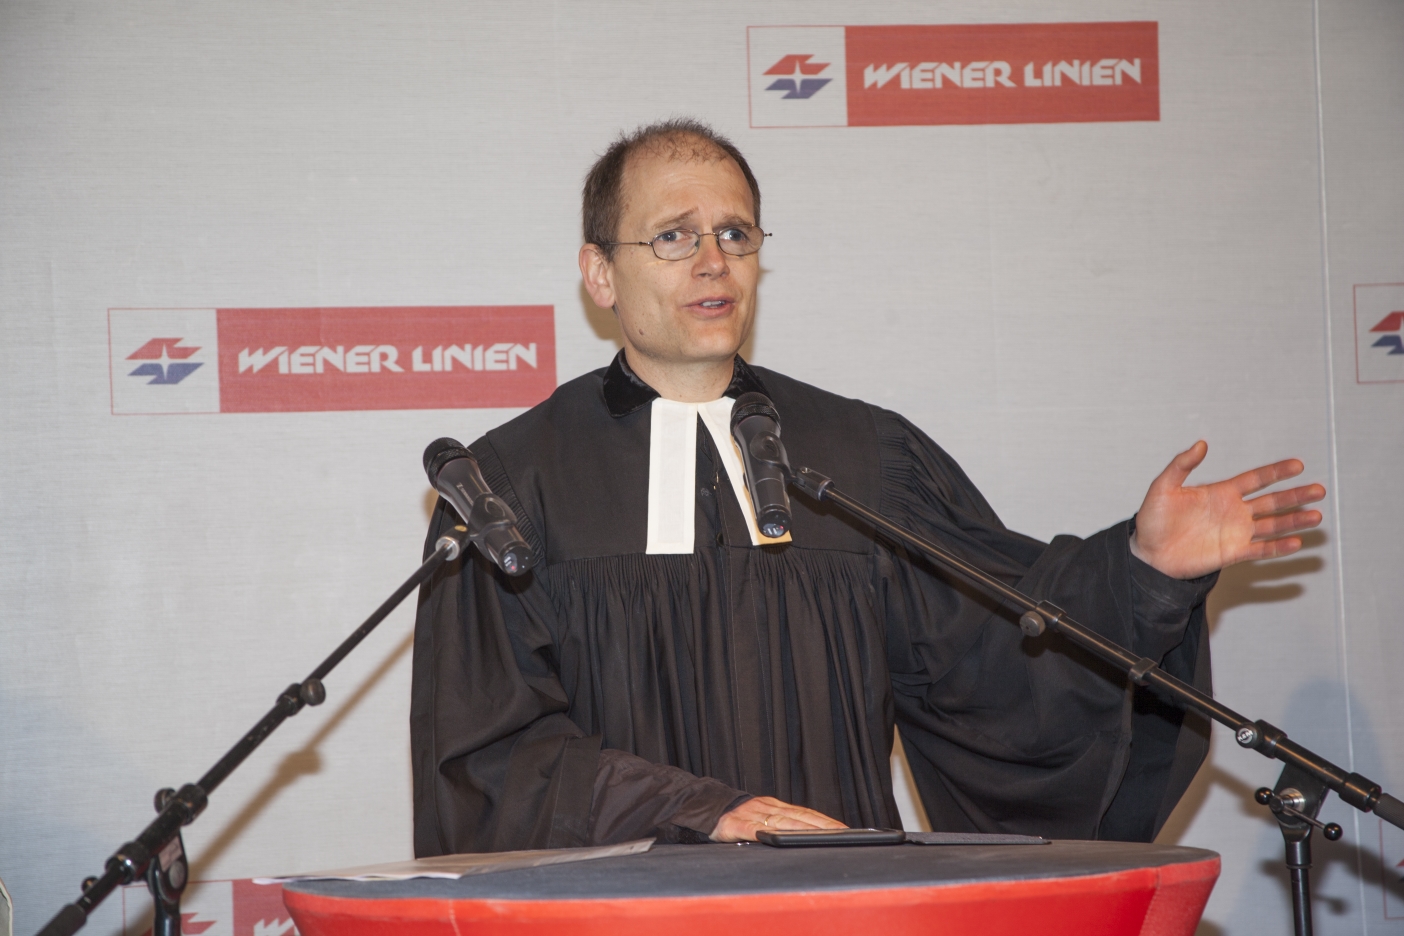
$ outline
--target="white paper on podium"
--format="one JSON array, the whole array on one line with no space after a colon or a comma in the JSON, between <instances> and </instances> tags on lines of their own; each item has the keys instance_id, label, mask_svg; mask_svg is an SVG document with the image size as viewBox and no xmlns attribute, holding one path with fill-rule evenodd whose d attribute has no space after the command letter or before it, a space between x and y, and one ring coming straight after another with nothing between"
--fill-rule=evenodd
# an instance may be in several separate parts
<instances>
[{"instance_id":1,"label":"white paper on podium","mask_svg":"<svg viewBox=\"0 0 1404 936\"><path fill-rule=\"evenodd\" d=\"M286 876L254 879L257 884L278 884L295 881L336 879L358 881L388 881L421 878L457 879L464 876L643 853L650 849L655 839L649 838L608 846L462 854L450 855Z\"/></svg>"},{"instance_id":2,"label":"white paper on podium","mask_svg":"<svg viewBox=\"0 0 1404 936\"><path fill-rule=\"evenodd\" d=\"M922 845L1038 845L1049 844L1051 840L1038 836L1014 834L943 832L906 832L906 842Z\"/></svg>"}]
</instances>

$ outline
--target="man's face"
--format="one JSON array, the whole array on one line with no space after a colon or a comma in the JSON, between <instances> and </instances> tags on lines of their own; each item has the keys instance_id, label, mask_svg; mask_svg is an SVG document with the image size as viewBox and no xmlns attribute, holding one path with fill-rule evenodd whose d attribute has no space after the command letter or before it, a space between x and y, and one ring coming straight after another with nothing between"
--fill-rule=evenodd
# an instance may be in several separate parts
<instances>
[{"instance_id":1,"label":"man's face","mask_svg":"<svg viewBox=\"0 0 1404 936\"><path fill-rule=\"evenodd\" d=\"M662 367L731 360L747 336L753 323L759 267L757 254L738 258L721 252L715 237L705 236L693 257L676 261L660 260L648 246L617 246L613 262L601 261L595 283L587 272L586 284L597 304L615 307L631 358L637 354ZM677 159L642 151L629 161L624 176L624 210L617 237L620 242L648 241L664 231L681 228L707 233L738 223L755 224L750 188L735 161L717 154L708 159Z\"/></svg>"}]
</instances>

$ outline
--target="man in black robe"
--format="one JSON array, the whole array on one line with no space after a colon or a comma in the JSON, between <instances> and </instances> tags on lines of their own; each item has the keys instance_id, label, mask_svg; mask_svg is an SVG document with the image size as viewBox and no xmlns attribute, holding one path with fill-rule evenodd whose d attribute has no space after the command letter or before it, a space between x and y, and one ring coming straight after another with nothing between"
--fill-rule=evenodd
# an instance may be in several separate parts
<instances>
[{"instance_id":1,"label":"man in black robe","mask_svg":"<svg viewBox=\"0 0 1404 936\"><path fill-rule=\"evenodd\" d=\"M898 827L889 762L896 726L934 829L1150 840L1207 753L1207 724L1164 705L1053 633L1025 638L1010 612L830 507L796 495L791 536L773 541L758 532L726 426L734 397L756 389L775 401L791 463L823 470L846 492L1208 691L1210 663L1202 602L1224 564L1290 553L1321 514L1300 507L1325 495L1318 484L1244 500L1246 495L1302 471L1299 461L1280 462L1207 487L1183 486L1207 450L1202 441L1178 456L1154 482L1137 516L1084 540L1062 535L1048 545L1007 530L956 463L902 416L748 365L736 354L753 324L760 244L760 190L742 155L704 125L675 120L620 138L586 178L581 275L593 300L618 314L625 347L608 367L563 384L548 400L472 444L489 485L511 505L540 562L528 575L508 579L473 550L443 568L421 591L415 640L412 721L416 854L591 845L653 835L672 841L742 841L764 828ZM429 526L430 545L455 518L441 501Z\"/></svg>"}]
</instances>

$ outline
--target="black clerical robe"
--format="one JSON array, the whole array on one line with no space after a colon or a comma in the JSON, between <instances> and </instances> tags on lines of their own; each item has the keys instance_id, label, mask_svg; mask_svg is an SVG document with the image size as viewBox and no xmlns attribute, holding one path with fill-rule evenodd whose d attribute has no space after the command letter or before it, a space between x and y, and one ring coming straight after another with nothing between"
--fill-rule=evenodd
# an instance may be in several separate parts
<instances>
[{"instance_id":1,"label":"black clerical robe","mask_svg":"<svg viewBox=\"0 0 1404 936\"><path fill-rule=\"evenodd\" d=\"M587 845L655 835L674 841L702 840L725 811L752 795L770 795L819 810L854 826L898 827L889 764L896 725L933 829L1150 840L1207 753L1207 724L1166 707L1055 634L1025 638L1011 613L826 505L795 494L791 544L754 546L710 434L698 426L695 549L691 554L646 555L651 403L657 394L629 371L621 354L610 367L563 384L548 400L473 444L488 484L511 505L541 562L525 577L506 578L473 550L446 566L421 590L415 639L411 720L416 854ZM1085 539L1062 535L1047 544L1007 530L951 457L901 416L746 364L738 356L729 396L760 389L777 404L790 461L828 474L842 490L1144 655L1206 691L1210 667L1202 602L1213 580L1173 581L1130 555L1128 521ZM454 518L441 501L430 523L427 549Z\"/></svg>"}]
</instances>

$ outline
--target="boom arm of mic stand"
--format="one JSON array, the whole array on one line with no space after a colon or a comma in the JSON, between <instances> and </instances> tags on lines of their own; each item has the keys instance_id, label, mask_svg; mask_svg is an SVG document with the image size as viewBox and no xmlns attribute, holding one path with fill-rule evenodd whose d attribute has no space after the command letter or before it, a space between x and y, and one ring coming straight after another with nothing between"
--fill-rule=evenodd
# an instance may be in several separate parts
<instances>
[{"instance_id":1,"label":"boom arm of mic stand","mask_svg":"<svg viewBox=\"0 0 1404 936\"><path fill-rule=\"evenodd\" d=\"M467 544L467 528L458 525L436 542L433 554L302 682L289 685L278 697L272 709L194 784L187 784L171 795L158 794L159 815L132 841L125 844L107 860L103 875L85 880L80 899L63 907L40 932L39 936L70 936L83 926L94 909L119 886L139 879L169 844L179 836L181 827L191 824L207 806L208 797L278 726L308 705L320 705L327 697L322 681L373 629L443 564L458 557ZM183 871L175 896L185 884ZM173 931L179 934L179 919L177 914Z\"/></svg>"},{"instance_id":2,"label":"boom arm of mic stand","mask_svg":"<svg viewBox=\"0 0 1404 936\"><path fill-rule=\"evenodd\" d=\"M1261 720L1252 721L1161 669L1155 661L1135 654L1081 624L1051 602L1037 601L936 544L907 530L838 490L829 478L810 469L799 468L790 480L796 488L817 500L828 501L897 540L915 548L966 579L986 593L1021 612L1020 627L1032 637L1041 633L1046 626L1125 671L1137 685L1153 688L1183 706L1192 707L1234 730L1237 743L1313 776L1349 804L1404 829L1404 802L1383 792L1380 786L1359 774L1346 771L1288 738L1283 731Z\"/></svg>"}]
</instances>

